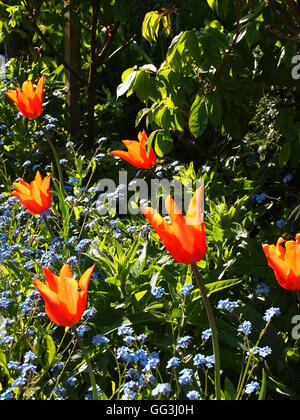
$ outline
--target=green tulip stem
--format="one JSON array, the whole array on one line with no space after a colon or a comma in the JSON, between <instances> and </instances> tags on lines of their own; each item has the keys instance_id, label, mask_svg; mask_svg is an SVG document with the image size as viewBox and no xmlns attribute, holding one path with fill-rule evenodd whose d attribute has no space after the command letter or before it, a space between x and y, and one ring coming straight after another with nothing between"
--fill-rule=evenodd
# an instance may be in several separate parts
<instances>
[{"instance_id":1,"label":"green tulip stem","mask_svg":"<svg viewBox=\"0 0 300 420\"><path fill-rule=\"evenodd\" d=\"M79 346L82 352L84 358L87 364L90 380L93 392L93 396L95 401L99 400L98 395L97 387L95 378L91 362L88 355L86 351L83 343L76 330L76 328L74 328L75 335Z\"/></svg>"},{"instance_id":2,"label":"green tulip stem","mask_svg":"<svg viewBox=\"0 0 300 420\"><path fill-rule=\"evenodd\" d=\"M221 368L220 363L220 354L218 334L212 308L209 300L207 292L202 280L196 264L192 264L192 268L198 284L206 311L209 323L211 329L212 335L213 350L215 358L215 386L216 400L221 400L221 383L220 372Z\"/></svg>"}]
</instances>

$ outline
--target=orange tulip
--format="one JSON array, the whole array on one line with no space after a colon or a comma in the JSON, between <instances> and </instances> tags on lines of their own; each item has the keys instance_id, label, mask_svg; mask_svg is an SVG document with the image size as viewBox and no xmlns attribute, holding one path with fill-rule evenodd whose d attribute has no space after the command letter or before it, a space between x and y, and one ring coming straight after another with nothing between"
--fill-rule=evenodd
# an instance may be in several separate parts
<instances>
[{"instance_id":1,"label":"orange tulip","mask_svg":"<svg viewBox=\"0 0 300 420\"><path fill-rule=\"evenodd\" d=\"M18 198L22 204L26 207L29 212L33 214L40 214L46 211L51 207L50 183L51 173L43 179L39 171L38 171L36 175L35 180L29 184L21 180L19 182L15 182L13 185L16 191L13 192L12 195Z\"/></svg>"},{"instance_id":2,"label":"orange tulip","mask_svg":"<svg viewBox=\"0 0 300 420\"><path fill-rule=\"evenodd\" d=\"M15 104L18 108L21 113L26 117L31 118L36 118L42 113L43 99L44 79L43 75L38 82L35 92L33 85L31 81L25 81L22 86L22 92L17 88L14 90L9 90L6 94Z\"/></svg>"},{"instance_id":3,"label":"orange tulip","mask_svg":"<svg viewBox=\"0 0 300 420\"><path fill-rule=\"evenodd\" d=\"M300 232L296 236L296 241L286 241L282 238L278 238L277 245L270 245L264 244L263 249L268 261L269 266L273 269L277 280L280 285L284 288L291 291L300 291ZM281 246L285 242L285 247Z\"/></svg>"},{"instance_id":4,"label":"orange tulip","mask_svg":"<svg viewBox=\"0 0 300 420\"><path fill-rule=\"evenodd\" d=\"M43 283L36 279L32 279L36 288L41 295L45 303L45 311L52 322L65 327L70 327L76 325L80 320L85 309L87 300L87 293L89 284L95 265L88 269L81 277L79 282L72 278L72 273L70 267L65 263L60 272L60 276L57 276L51 272L48 268L42 268L48 284ZM81 291L77 290L79 286Z\"/></svg>"},{"instance_id":5,"label":"orange tulip","mask_svg":"<svg viewBox=\"0 0 300 420\"><path fill-rule=\"evenodd\" d=\"M110 152L110 154L120 158L127 161L135 167L141 169L151 169L155 165L156 161L156 156L154 151L151 146L149 156L147 156L146 145L148 140L149 139L144 129L142 133L141 131L138 136L138 142L133 140L123 140L123 144L128 148L128 152L118 150Z\"/></svg>"},{"instance_id":6,"label":"orange tulip","mask_svg":"<svg viewBox=\"0 0 300 420\"><path fill-rule=\"evenodd\" d=\"M197 190L192 199L185 217L180 213L173 199L169 196L165 202L165 207L170 215L171 221L170 225L163 217L150 207L145 206L141 204L142 210L145 216L152 225L170 254L174 257L177 262L185 264L192 264L202 260L206 253L207 249L206 243L205 228L201 211L204 189L204 183L198 190Z\"/></svg>"}]
</instances>

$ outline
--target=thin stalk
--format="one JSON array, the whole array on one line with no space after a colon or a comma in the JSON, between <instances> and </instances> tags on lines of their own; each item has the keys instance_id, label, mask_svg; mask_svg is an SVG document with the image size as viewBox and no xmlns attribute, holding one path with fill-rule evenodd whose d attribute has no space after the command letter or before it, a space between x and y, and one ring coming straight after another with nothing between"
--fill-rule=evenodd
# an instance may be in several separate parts
<instances>
[{"instance_id":1,"label":"thin stalk","mask_svg":"<svg viewBox=\"0 0 300 420\"><path fill-rule=\"evenodd\" d=\"M247 374L249 370L251 362L252 362L255 352L259 344L266 332L271 322L271 318L267 323L266 326L262 332L261 332L259 337L253 350L249 352L247 364L241 381L239 384L239 389L238 387L237 394L235 400L239 400L240 397L243 396L243 389L247 378Z\"/></svg>"},{"instance_id":2,"label":"thin stalk","mask_svg":"<svg viewBox=\"0 0 300 420\"><path fill-rule=\"evenodd\" d=\"M213 312L207 293L206 289L203 283L199 272L196 264L192 264L192 268L198 284L202 297L205 307L209 323L212 333L212 337L213 349L215 360L215 369L214 373L215 381L215 386L216 400L221 400L221 381L220 372L221 368L220 361L220 354L218 334L214 317Z\"/></svg>"},{"instance_id":3,"label":"thin stalk","mask_svg":"<svg viewBox=\"0 0 300 420\"><path fill-rule=\"evenodd\" d=\"M63 194L64 188L63 175L60 163L60 160L56 150L51 140L48 135L46 137L55 158L57 168L59 176L60 186L61 194Z\"/></svg>"},{"instance_id":4,"label":"thin stalk","mask_svg":"<svg viewBox=\"0 0 300 420\"><path fill-rule=\"evenodd\" d=\"M43 216L43 220L45 224L52 239L56 238L55 237L55 236L49 223L47 219L47 216Z\"/></svg>"},{"instance_id":5,"label":"thin stalk","mask_svg":"<svg viewBox=\"0 0 300 420\"><path fill-rule=\"evenodd\" d=\"M93 396L95 401L99 400L98 395L95 377L94 374L92 367L91 362L86 351L83 343L76 330L77 329L74 329L75 335L79 346L82 352L84 358L87 364L89 373L90 380L93 391Z\"/></svg>"}]
</instances>

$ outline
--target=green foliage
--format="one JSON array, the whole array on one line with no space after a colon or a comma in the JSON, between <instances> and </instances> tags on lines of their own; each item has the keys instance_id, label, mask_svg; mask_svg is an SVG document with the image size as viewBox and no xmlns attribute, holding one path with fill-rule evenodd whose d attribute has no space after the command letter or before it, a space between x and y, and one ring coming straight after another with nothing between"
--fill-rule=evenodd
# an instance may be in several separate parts
<instances>
[{"instance_id":1,"label":"green foliage","mask_svg":"<svg viewBox=\"0 0 300 420\"><path fill-rule=\"evenodd\" d=\"M136 138L136 131L145 127L149 136L147 148L153 147L158 158L156 167L138 174L148 183L154 178L179 181L193 191L201 179L205 187L203 210L208 250L198 266L215 314L221 349L222 397L227 400L246 399L245 388L250 381L260 382L260 391L251 395L258 400L299 399L299 343L291 335L293 316L300 310L296 295L279 287L262 250L262 243L275 243L279 237L294 239L299 230L300 215L298 179L300 148L299 82L291 77L292 59L299 49L292 39L277 38L276 31L284 31L283 25L266 1L243 2L230 0L189 1L164 2L164 9L156 10L157 4L120 0L100 1L96 39L98 48L111 41L113 47L104 57L96 73L95 106L97 144L86 144L87 106L88 102L87 83L90 68L92 11L92 2L77 1L78 19L82 25L81 66L82 131L76 136L70 136L65 129L66 72L62 56L66 8L59 1L27 2L0 1L0 47L3 54L12 41L16 55L6 63L6 76L0 82L0 299L7 294L12 301L6 308L1 300L0 337L13 339L0 345L0 394L12 387L15 399L53 399L59 396L59 387L66 387L69 399L85 399L90 386L85 363L75 341L72 329L64 330L43 317L44 303L31 298L34 277L42 278L45 264L56 274L68 260L77 278L94 263L95 275L90 283L87 309L96 309L95 319L83 319L78 327L88 327L83 338L104 400L121 398L129 367L142 370L138 362L129 364L117 356L117 349L127 345L133 353L142 348L148 354L159 352L160 366L149 370L155 381L139 388L135 399L153 399L152 390L160 382L172 382L172 399L185 400L189 390L198 389L204 399L215 399L212 370L202 366L197 370L193 362L196 353L213 354L211 340L202 340L202 333L209 327L201 295L190 266L175 263L143 215L118 215L118 208L102 216L98 211L98 181L105 177L118 182L118 171L126 169L130 178L136 180L136 169L108 155L124 138ZM10 197L16 177L32 180L38 168L43 173L51 171L52 215L37 217L31 215ZM46 77L43 114L37 121L23 118L5 95L6 90L19 86L29 77L35 82L41 73ZM36 373L28 376L26 387L12 386L20 373L7 364L12 361L22 364L28 350L37 354ZM195 369L191 385L178 386L178 371L185 368ZM121 325L134 328L134 341L128 345L117 331ZM281 316L266 324L263 313L272 306L281 308ZM239 307L232 312L219 309L221 299L238 302ZM250 321L254 331L248 336L236 330L243 321ZM180 369L166 369L167 361L176 354L181 360ZM179 338L192 336L192 343L186 349L175 349ZM256 347L269 346L273 351L267 358L260 358L255 352ZM30 23L28 5L35 3L35 26ZM110 342L92 345L92 339L101 333ZM65 164L56 164L49 138L54 145L57 160L66 159ZM53 128L48 126L48 115L58 118ZM165 290L161 297L155 296L155 287ZM72 377L77 380L73 388L66 381ZM193 289L185 296L181 290L187 286ZM55 371L57 362L64 363L61 371ZM146 342L138 341L139 334L145 334ZM288 13L285 2L276 2ZM42 45L42 56L34 47ZM158 198L165 198L162 188ZM141 198L136 190L136 202Z\"/></svg>"}]
</instances>

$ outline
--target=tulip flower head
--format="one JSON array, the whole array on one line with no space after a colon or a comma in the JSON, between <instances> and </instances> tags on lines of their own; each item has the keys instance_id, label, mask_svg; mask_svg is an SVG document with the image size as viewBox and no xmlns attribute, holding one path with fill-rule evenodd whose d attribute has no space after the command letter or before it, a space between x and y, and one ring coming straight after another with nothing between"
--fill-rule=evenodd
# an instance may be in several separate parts
<instances>
[{"instance_id":1,"label":"tulip flower head","mask_svg":"<svg viewBox=\"0 0 300 420\"><path fill-rule=\"evenodd\" d=\"M35 180L29 184L21 180L19 182L15 182L13 185L16 191L13 192L12 195L18 198L22 204L26 207L29 212L33 214L39 214L43 213L49 209L51 205L50 184L51 173L43 179L43 178L39 171L38 171L36 175Z\"/></svg>"},{"instance_id":2,"label":"tulip flower head","mask_svg":"<svg viewBox=\"0 0 300 420\"><path fill-rule=\"evenodd\" d=\"M282 238L279 238L276 245L271 245L263 244L263 250L268 260L268 264L274 271L275 276L279 284L284 288L291 291L300 291L300 232L296 236L296 241L286 241Z\"/></svg>"},{"instance_id":3,"label":"tulip flower head","mask_svg":"<svg viewBox=\"0 0 300 420\"><path fill-rule=\"evenodd\" d=\"M43 268L44 275L48 284L46 284L36 279L33 280L35 287L41 295L45 303L45 311L51 321L61 326L67 327L71 327L75 325L80 321L86 306L87 300L87 293L89 284L95 265L89 268L81 277L79 282L72 277L72 273L70 268L66 263L62 268L58 277L47 268Z\"/></svg>"},{"instance_id":4,"label":"tulip flower head","mask_svg":"<svg viewBox=\"0 0 300 420\"><path fill-rule=\"evenodd\" d=\"M145 216L152 225L167 249L177 262L185 264L192 264L202 260L206 253L207 249L206 243L205 228L201 210L202 208L204 189L204 184L202 183L201 187L195 192L188 209L186 216L182 215L173 199L169 196L165 201L165 206L170 216L171 224L166 220L152 208L141 204L142 210Z\"/></svg>"},{"instance_id":5,"label":"tulip flower head","mask_svg":"<svg viewBox=\"0 0 300 420\"><path fill-rule=\"evenodd\" d=\"M33 85L31 81L25 81L22 86L22 92L19 88L15 88L15 90L9 90L6 94L15 104L19 110L25 117L32 118L37 118L42 112L43 100L44 80L44 76L42 76L39 81L35 90Z\"/></svg>"},{"instance_id":6,"label":"tulip flower head","mask_svg":"<svg viewBox=\"0 0 300 420\"><path fill-rule=\"evenodd\" d=\"M118 150L110 152L110 154L120 158L128 162L135 167L141 169L151 169L155 165L156 161L156 156L154 151L152 147L150 149L149 155L147 155L146 145L148 140L148 137L144 129L142 133L141 131L138 136L138 141L130 140L123 140L123 144L127 147L128 151L124 151Z\"/></svg>"}]
</instances>

